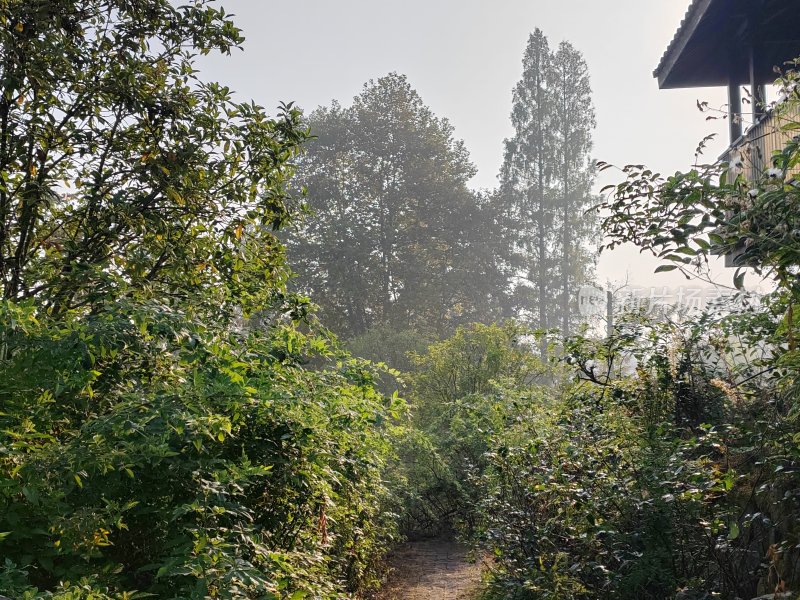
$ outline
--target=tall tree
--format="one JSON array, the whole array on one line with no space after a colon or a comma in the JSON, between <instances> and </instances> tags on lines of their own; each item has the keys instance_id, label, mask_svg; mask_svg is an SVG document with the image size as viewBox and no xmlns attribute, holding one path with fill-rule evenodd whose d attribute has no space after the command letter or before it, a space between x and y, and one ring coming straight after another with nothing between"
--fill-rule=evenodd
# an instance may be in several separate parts
<instances>
[{"instance_id":1,"label":"tall tree","mask_svg":"<svg viewBox=\"0 0 800 600\"><path fill-rule=\"evenodd\" d=\"M530 35L523 59L523 76L514 89L511 119L515 134L505 142L505 155L500 174L500 201L511 216L510 225L517 255L516 268L522 282L517 287L516 300L522 312L531 312L540 329L560 328L564 336L570 332L573 314L571 298L574 284L588 279L593 259L587 244L594 230L594 221L583 214L590 203L590 191L593 180L589 165L591 134L595 121L587 68L580 53L567 43L562 43L555 53L551 51L547 39L540 29Z\"/></svg>"},{"instance_id":2,"label":"tall tree","mask_svg":"<svg viewBox=\"0 0 800 600\"><path fill-rule=\"evenodd\" d=\"M562 335L567 336L571 333L575 313L573 309L575 284L583 283L590 279L594 261L591 244L597 233L596 213L590 210L592 203L591 189L594 179L590 154L592 147L592 131L596 125L588 67L581 53L568 42L562 42L552 59L550 75L554 94L553 113L553 127L555 168L553 181L558 205L560 237L558 244L559 255L557 265L560 278L560 311Z\"/></svg>"},{"instance_id":3,"label":"tall tree","mask_svg":"<svg viewBox=\"0 0 800 600\"><path fill-rule=\"evenodd\" d=\"M298 285L312 292L328 324L347 337L359 335L374 327L416 328L428 332L442 332L462 322L495 318L507 284L493 245L500 242L494 232L497 221L496 206L471 191L466 184L475 172L463 143L454 138L452 125L432 113L403 75L392 74L367 84L349 108L337 104L316 110L308 119L316 138L299 168L299 178L306 187L312 216L288 243L298 274Z\"/></svg>"},{"instance_id":4,"label":"tall tree","mask_svg":"<svg viewBox=\"0 0 800 600\"><path fill-rule=\"evenodd\" d=\"M15 598L319 598L354 597L393 526L384 514L383 466L388 454L389 403L375 392L369 368L348 358L304 321L306 302L287 293L289 270L275 231L299 212L286 184L307 133L299 111L286 105L275 118L251 102L234 102L227 87L202 79L196 68L196 55L229 51L243 43L240 31L214 0L9 0L0 2L0 532L0 595ZM237 311L259 315L260 327L238 327Z\"/></svg>"},{"instance_id":5,"label":"tall tree","mask_svg":"<svg viewBox=\"0 0 800 600\"><path fill-rule=\"evenodd\" d=\"M548 42L542 31L537 28L530 36L523 59L523 73L513 92L511 120L515 132L513 137L505 141L505 155L500 175L501 193L513 216L512 221L516 230L516 244L522 261L519 265L530 283L535 286L533 295L522 294L519 301L533 300L532 308L538 315L538 326L545 330L554 321L548 311L547 295L553 265L551 256L552 236L550 225L554 222L554 208L550 194L551 181L554 169L553 140L551 133L553 117L553 93L550 86L551 54Z\"/></svg>"},{"instance_id":6,"label":"tall tree","mask_svg":"<svg viewBox=\"0 0 800 600\"><path fill-rule=\"evenodd\" d=\"M131 2L120 0L34 0L0 5L0 75L4 87L0 102L0 297L5 300L34 301L56 316L81 308L87 310L119 297L204 298L217 309L245 290L263 289L264 274L274 283L286 277L282 256L272 231L289 218L285 180L305 133L298 110L286 109L278 119L271 119L255 103L233 103L229 88L199 80L192 62L196 53L228 52L244 40L223 11L204 0L179 8L166 0Z\"/></svg>"}]
</instances>

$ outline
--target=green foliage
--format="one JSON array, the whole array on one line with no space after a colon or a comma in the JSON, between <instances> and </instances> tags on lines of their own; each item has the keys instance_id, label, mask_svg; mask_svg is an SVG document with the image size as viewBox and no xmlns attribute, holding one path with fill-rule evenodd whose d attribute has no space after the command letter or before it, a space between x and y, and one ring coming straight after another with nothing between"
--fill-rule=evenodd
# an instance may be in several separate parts
<instances>
[{"instance_id":1,"label":"green foliage","mask_svg":"<svg viewBox=\"0 0 800 600\"><path fill-rule=\"evenodd\" d=\"M54 6L49 1L6 2L0 10L0 42L7 57L2 66L3 95L0 99L0 279L4 299L33 299L56 315L105 302L124 295L194 297L198 306L217 308L233 298L245 306L287 277L272 229L288 221L291 200L284 189L298 145L307 137L296 109L286 106L276 120L253 103L235 103L228 88L199 80L192 64L195 53L228 52L243 40L224 12L203 1L178 9L166 0L131 3L114 0L74 0Z\"/></svg>"},{"instance_id":2,"label":"green foliage","mask_svg":"<svg viewBox=\"0 0 800 600\"><path fill-rule=\"evenodd\" d=\"M800 576L795 569L798 507L797 490L797 352L794 332L798 266L789 229L798 191L786 175L798 156L797 138L772 157L772 168L755 182L734 173L735 165L705 166L664 179L640 164L624 168L629 180L618 185L602 207L608 211L604 224L609 248L630 241L668 262L658 270L701 270L712 253L740 251L740 262L774 278L778 289L759 301L742 292L693 319L681 314L663 315L656 321L635 313L618 320L612 338L602 341L577 337L566 344L568 362L575 366L576 384L545 408L533 405L512 427L492 439L488 463L480 480L479 543L497 557L488 595L500 598L743 598L795 588ZM795 114L798 99L791 95L774 117ZM741 269L734 274L735 287L742 289L744 273ZM786 129L794 131L798 124L789 119Z\"/></svg>"},{"instance_id":3,"label":"green foliage","mask_svg":"<svg viewBox=\"0 0 800 600\"><path fill-rule=\"evenodd\" d=\"M700 165L685 173L679 172L666 178L643 165L627 165L622 169L628 179L615 186L608 186L609 195L599 208L611 211L602 224L609 237L606 247L611 248L629 241L669 262L659 268L679 268L688 274L703 267L712 254L736 254L738 265L753 268L756 273L771 276L782 287L791 289L791 275L798 263L799 231L795 219L799 191L793 180L793 172L800 163L800 144L798 114L800 102L796 84L800 75L795 71L788 71L780 82L787 99L773 109L771 116L777 127L791 138L784 148L765 158L769 166L764 171L745 176L743 160L735 152L731 162ZM743 270L738 269L733 277L737 288L742 288ZM601 168L608 169L611 165L600 163Z\"/></svg>"},{"instance_id":4,"label":"green foliage","mask_svg":"<svg viewBox=\"0 0 800 600\"><path fill-rule=\"evenodd\" d=\"M704 593L737 594L753 583L733 583L723 561L738 562L748 551L729 549L738 527L735 505L726 501L740 477L732 467L725 445L732 441L724 426L690 425L675 408L688 394L685 387L695 378L711 379L702 362L687 364L699 355L690 349L671 348L665 361L664 329L649 334L630 328L606 344L605 353L598 352L594 340L576 340L570 348L579 361L577 383L565 388L559 397L518 406L518 418L492 438L487 467L475 485L480 489L479 545L496 558L488 596L500 598L642 598L703 597ZM640 360L635 375L606 377L605 365L628 361L633 349ZM693 390L692 400L702 404L717 401L722 392L708 384ZM602 368L585 367L590 355ZM746 581L744 568L739 576Z\"/></svg>"},{"instance_id":5,"label":"green foliage","mask_svg":"<svg viewBox=\"0 0 800 600\"><path fill-rule=\"evenodd\" d=\"M498 318L508 280L502 263L504 242L497 225L500 214L490 201L468 190L467 181L476 173L462 142L453 138L453 129L446 119L435 117L403 75L391 74L368 83L348 108L335 103L311 113L309 122L316 137L298 169L298 181L307 188L311 215L297 233L287 240L300 288L310 292L321 307L321 316L334 331L348 338L359 336L374 328L414 329L427 336L446 334L460 324Z\"/></svg>"},{"instance_id":6,"label":"green foliage","mask_svg":"<svg viewBox=\"0 0 800 600\"><path fill-rule=\"evenodd\" d=\"M424 354L411 355L416 369L409 375L414 428L401 442L399 469L404 485L403 527L407 533L414 535L429 533L453 527L469 530L475 524L478 490L469 480L483 471L492 438L516 419L518 403L541 394L540 387L549 371L531 351L536 337L525 328L512 322L501 326L476 324L460 328L448 339L432 344Z\"/></svg>"},{"instance_id":7,"label":"green foliage","mask_svg":"<svg viewBox=\"0 0 800 600\"><path fill-rule=\"evenodd\" d=\"M346 347L353 355L381 365L388 365L392 368L385 373L379 388L389 395L397 390L406 392L406 383L404 375L414 370L413 356L424 353L431 340L411 329L396 330L388 326L377 326L363 334L347 341Z\"/></svg>"},{"instance_id":8,"label":"green foliage","mask_svg":"<svg viewBox=\"0 0 800 600\"><path fill-rule=\"evenodd\" d=\"M424 405L438 410L444 406L466 396L481 395L488 392L496 382L507 382L511 385L522 386L535 380L542 375L544 370L541 362L530 354L530 345L537 337L533 332L520 325L511 322L503 325L488 325L476 324L460 328L448 339L431 345L423 355L416 355L412 357L418 371L413 377L414 395L420 408Z\"/></svg>"},{"instance_id":9,"label":"green foliage","mask_svg":"<svg viewBox=\"0 0 800 600\"><path fill-rule=\"evenodd\" d=\"M371 360L373 362L382 362L391 365L402 372L411 372L414 368L413 356L423 354L432 341L413 330L408 329L396 330L387 326L380 326L372 329L360 336L348 340L347 347L354 355Z\"/></svg>"},{"instance_id":10,"label":"green foliage","mask_svg":"<svg viewBox=\"0 0 800 600\"><path fill-rule=\"evenodd\" d=\"M3 554L28 571L31 584L51 590L58 582L95 574L98 582L116 591L139 589L162 596L246 598L259 596L330 597L361 585L393 526L382 510L387 497L380 473L390 450L387 424L402 413L402 404L374 392L372 371L336 350L325 337L301 334L291 323L242 335L187 319L173 308L155 303L147 306L118 305L90 320L61 325L35 316L32 310L10 305L2 322L15 324L0 331L9 346L0 392L4 408L0 454L4 485L0 494L0 530L10 532L1 542ZM323 366L312 371L302 366L313 358ZM144 318L142 327L132 322L131 313Z\"/></svg>"},{"instance_id":11,"label":"green foliage","mask_svg":"<svg viewBox=\"0 0 800 600\"><path fill-rule=\"evenodd\" d=\"M530 36L522 61L523 73L513 92L511 119L515 134L506 141L497 200L504 207L506 235L512 248L512 264L517 276L514 287L513 305L520 314L531 313L531 320L542 330L560 327L563 337L569 336L576 324L575 288L591 280L595 259L596 215L588 210L594 202L590 191L595 177L589 159L595 122L588 68L582 55L569 42L562 42L557 50L551 51L546 36L537 28Z\"/></svg>"},{"instance_id":12,"label":"green foliage","mask_svg":"<svg viewBox=\"0 0 800 600\"><path fill-rule=\"evenodd\" d=\"M1 80L0 117L0 551L0 592L18 598L345 598L372 583L375 565L396 531L383 475L403 402L376 391L377 369L348 355L314 320L309 300L286 292L290 272L275 232L296 217L299 208L286 187L307 132L297 109L285 105L274 119L253 103L235 103L228 88L199 80L192 64L196 54L235 49L243 39L224 11L203 0L178 8L166 0L73 0L59 3L11 0L0 5Z\"/></svg>"},{"instance_id":13,"label":"green foliage","mask_svg":"<svg viewBox=\"0 0 800 600\"><path fill-rule=\"evenodd\" d=\"M612 192L600 208L608 211L603 224L610 248L630 241L666 261L657 271L680 270L688 276L704 270L712 254L734 254L740 266L732 277L736 289L743 290L745 266L774 279L776 290L758 302L741 291L731 305L716 305L696 320L654 323L635 317L624 323L599 358L607 365L619 351L635 360L636 372L609 371L600 378L581 376L603 389L602 415L633 428L626 438L632 451L630 462L602 476L603 481L634 474L637 484L615 500L623 512L600 506L598 513L623 537L604 537L592 556L612 557L618 549L635 553L618 564L600 562L610 573L605 581L594 582L581 576L571 594L593 597L617 597L743 598L796 588L800 575L793 566L797 556L797 427L798 353L795 340L798 266L793 220L799 195L790 173L798 165L798 137L768 159L770 169L744 177L738 157L725 164L705 165L665 178L642 165L625 166L626 181L608 188ZM774 108L772 116L790 135L798 130L796 72L790 70L783 79L786 101ZM618 517L647 497L653 500L637 509L644 520L626 522ZM512 589L523 589L512 568L501 569L500 582L510 581ZM585 342L575 343L576 355L587 354ZM602 448L610 442L601 437L590 444ZM569 561L590 551L568 552ZM577 561L576 573L583 573L583 561Z\"/></svg>"}]
</instances>

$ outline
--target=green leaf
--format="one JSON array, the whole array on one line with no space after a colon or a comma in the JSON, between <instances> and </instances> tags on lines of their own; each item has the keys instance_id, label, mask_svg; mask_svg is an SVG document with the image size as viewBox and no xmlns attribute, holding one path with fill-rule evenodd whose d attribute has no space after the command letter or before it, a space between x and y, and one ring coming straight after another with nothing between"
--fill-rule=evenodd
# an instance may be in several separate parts
<instances>
[{"instance_id":1,"label":"green leaf","mask_svg":"<svg viewBox=\"0 0 800 600\"><path fill-rule=\"evenodd\" d=\"M709 242L702 238L697 237L693 240L701 249L705 251L710 249L711 245Z\"/></svg>"},{"instance_id":2,"label":"green leaf","mask_svg":"<svg viewBox=\"0 0 800 600\"><path fill-rule=\"evenodd\" d=\"M741 268L738 268L734 276L733 282L736 289L742 290L744 286L743 284L746 271Z\"/></svg>"},{"instance_id":3,"label":"green leaf","mask_svg":"<svg viewBox=\"0 0 800 600\"><path fill-rule=\"evenodd\" d=\"M660 265L655 269L654 273L667 272L672 271L678 268L678 266L676 265Z\"/></svg>"},{"instance_id":4,"label":"green leaf","mask_svg":"<svg viewBox=\"0 0 800 600\"><path fill-rule=\"evenodd\" d=\"M720 235L716 233L709 233L708 236L711 243L715 245L723 245L725 242L724 238Z\"/></svg>"}]
</instances>

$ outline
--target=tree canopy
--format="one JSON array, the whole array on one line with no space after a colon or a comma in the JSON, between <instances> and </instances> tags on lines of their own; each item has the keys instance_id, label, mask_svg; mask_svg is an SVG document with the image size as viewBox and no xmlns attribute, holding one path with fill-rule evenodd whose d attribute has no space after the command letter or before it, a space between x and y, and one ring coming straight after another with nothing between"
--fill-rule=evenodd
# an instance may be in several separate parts
<instances>
[{"instance_id":1,"label":"tree canopy","mask_svg":"<svg viewBox=\"0 0 800 600\"><path fill-rule=\"evenodd\" d=\"M577 286L590 282L595 259L593 245L597 233L595 215L588 210L592 205L591 189L594 179L590 156L595 119L588 69L582 55L569 42L562 42L556 51L551 50L546 36L538 28L530 37L524 54L522 78L514 88L511 119L515 134L505 142L505 153L500 175L499 202L512 217L507 221L516 256L517 283L515 293L517 309L527 313L541 329L560 328L563 336L569 335L575 323L575 291Z\"/></svg>"},{"instance_id":2,"label":"tree canopy","mask_svg":"<svg viewBox=\"0 0 800 600\"><path fill-rule=\"evenodd\" d=\"M475 172L463 143L454 138L452 125L432 113L403 75L391 74L376 81L368 82L349 108L336 103L313 112L308 120L316 137L298 169L298 179L307 189L311 216L288 242L301 289L310 291L321 308L321 316L342 336L358 336L379 325L442 333L460 323L498 317L507 285L500 249L502 243L495 206L469 189L468 182Z\"/></svg>"},{"instance_id":3,"label":"tree canopy","mask_svg":"<svg viewBox=\"0 0 800 600\"><path fill-rule=\"evenodd\" d=\"M236 102L226 86L201 80L194 66L197 54L227 52L243 43L241 34L222 9L205 0L178 7L168 0L13 0L0 6L0 407L0 592L15 598L256 598L345 597L373 580L375 562L395 530L382 473L390 450L390 426L403 412L402 400L380 396L373 385L375 369L346 355L312 318L307 300L286 291L289 271L277 232L299 213L287 183L308 132L297 109L286 104L273 117L253 102Z\"/></svg>"},{"instance_id":4,"label":"tree canopy","mask_svg":"<svg viewBox=\"0 0 800 600\"><path fill-rule=\"evenodd\" d=\"M0 108L0 275L4 299L34 300L55 315L80 307L88 309L111 299L138 293L151 297L192 297L219 306L267 278L279 282L285 275L272 231L289 219L291 199L283 188L294 156L306 135L297 111L287 106L276 120L253 103L235 103L227 87L198 80L192 59L196 53L227 52L243 39L222 11L205 2L177 8L169 2L76 1L58 4L38 0L6 3L2 13L3 91Z\"/></svg>"}]
</instances>

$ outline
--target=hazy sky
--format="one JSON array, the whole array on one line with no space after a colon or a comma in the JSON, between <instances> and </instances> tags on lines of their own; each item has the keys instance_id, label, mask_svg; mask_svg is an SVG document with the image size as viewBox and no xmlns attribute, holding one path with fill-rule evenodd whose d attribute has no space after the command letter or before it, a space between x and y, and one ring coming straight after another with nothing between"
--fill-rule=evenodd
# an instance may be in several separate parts
<instances>
[{"instance_id":1,"label":"hazy sky","mask_svg":"<svg viewBox=\"0 0 800 600\"><path fill-rule=\"evenodd\" d=\"M521 76L521 60L528 36L537 26L543 30L553 47L567 39L584 54L591 73L597 117L594 157L617 164L644 163L661 172L673 172L691 165L698 141L711 131L720 131L719 142L707 153L711 158L723 149L727 138L725 122L708 122L695 106L698 98L720 107L726 102L724 89L659 90L652 73L688 7L689 0L351 0L225 0L222 5L234 14L246 37L245 50L228 57L213 57L202 60L203 75L229 85L243 98L251 98L270 109L282 101L294 101L307 112L334 99L348 105L367 80L394 71L407 75L411 84L437 115L447 117L454 125L457 137L464 139L479 172L473 181L475 187L493 188L502 158L503 140L512 133L509 121L512 88ZM684 278L673 273L652 275L656 263L643 257L634 249L622 249L601 257L598 274L601 282L608 279L642 285L686 286ZM730 283L731 272L720 269L721 281ZM613 174L598 183L619 180Z\"/></svg>"}]
</instances>

